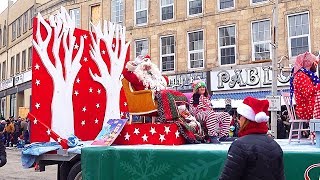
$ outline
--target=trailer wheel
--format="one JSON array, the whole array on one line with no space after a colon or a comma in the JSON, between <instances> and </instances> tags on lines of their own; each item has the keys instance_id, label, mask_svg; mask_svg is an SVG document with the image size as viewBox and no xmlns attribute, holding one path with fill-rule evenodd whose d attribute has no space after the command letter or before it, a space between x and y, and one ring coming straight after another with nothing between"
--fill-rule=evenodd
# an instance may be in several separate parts
<instances>
[{"instance_id":1,"label":"trailer wheel","mask_svg":"<svg viewBox=\"0 0 320 180\"><path fill-rule=\"evenodd\" d=\"M80 161L75 164L73 166L70 170L69 174L68 175L67 180L82 180L82 174L81 165L81 161Z\"/></svg>"}]
</instances>

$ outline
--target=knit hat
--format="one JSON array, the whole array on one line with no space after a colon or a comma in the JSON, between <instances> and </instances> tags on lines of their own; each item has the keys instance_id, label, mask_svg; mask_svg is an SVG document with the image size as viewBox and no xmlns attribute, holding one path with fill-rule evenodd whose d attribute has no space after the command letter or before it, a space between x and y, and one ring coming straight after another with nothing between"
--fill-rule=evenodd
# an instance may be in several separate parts
<instances>
[{"instance_id":1,"label":"knit hat","mask_svg":"<svg viewBox=\"0 0 320 180\"><path fill-rule=\"evenodd\" d=\"M259 100L255 98L251 97L246 97L243 102L243 103L240 104L237 109L237 112L248 119L248 120L253 121L259 123L264 122L268 122L269 120L268 112L269 104L268 100Z\"/></svg>"},{"instance_id":2,"label":"knit hat","mask_svg":"<svg viewBox=\"0 0 320 180\"><path fill-rule=\"evenodd\" d=\"M196 91L201 87L206 87L206 83L205 82L200 80L197 80L193 82L192 87L194 91Z\"/></svg>"}]
</instances>

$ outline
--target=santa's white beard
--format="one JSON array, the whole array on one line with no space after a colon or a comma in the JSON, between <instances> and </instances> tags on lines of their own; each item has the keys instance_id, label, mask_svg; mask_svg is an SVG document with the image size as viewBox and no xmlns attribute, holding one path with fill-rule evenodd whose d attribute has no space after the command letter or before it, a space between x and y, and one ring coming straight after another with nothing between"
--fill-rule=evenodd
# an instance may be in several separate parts
<instances>
[{"instance_id":1,"label":"santa's white beard","mask_svg":"<svg viewBox=\"0 0 320 180\"><path fill-rule=\"evenodd\" d=\"M150 89L158 91L161 90L165 89L167 87L167 83L165 79L161 74L161 73L159 69L155 64L150 61L145 61L147 62L142 62L142 63L138 65L134 72L140 81L142 82L146 89Z\"/></svg>"}]
</instances>

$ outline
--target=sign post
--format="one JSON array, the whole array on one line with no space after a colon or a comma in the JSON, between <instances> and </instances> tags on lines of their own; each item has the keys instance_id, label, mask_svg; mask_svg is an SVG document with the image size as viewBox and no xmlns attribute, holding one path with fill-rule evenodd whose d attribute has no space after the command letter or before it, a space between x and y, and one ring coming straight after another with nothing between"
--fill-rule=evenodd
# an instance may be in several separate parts
<instances>
[{"instance_id":1,"label":"sign post","mask_svg":"<svg viewBox=\"0 0 320 180\"><path fill-rule=\"evenodd\" d=\"M274 96L270 95L272 96L266 96L266 98L269 102L269 108L268 110L272 112L275 111L275 112L280 111L281 111L281 96Z\"/></svg>"}]
</instances>

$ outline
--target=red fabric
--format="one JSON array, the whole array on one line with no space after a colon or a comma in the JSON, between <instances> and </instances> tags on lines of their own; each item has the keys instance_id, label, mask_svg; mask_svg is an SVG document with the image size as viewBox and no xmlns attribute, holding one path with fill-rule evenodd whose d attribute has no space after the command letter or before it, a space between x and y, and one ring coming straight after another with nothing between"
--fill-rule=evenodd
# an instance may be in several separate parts
<instances>
[{"instance_id":1,"label":"red fabric","mask_svg":"<svg viewBox=\"0 0 320 180\"><path fill-rule=\"evenodd\" d=\"M269 113L268 109L269 107L269 101L267 100L260 100L249 96L244 99L243 103L251 107L255 114L257 114L261 112L265 112L267 116Z\"/></svg>"},{"instance_id":2,"label":"red fabric","mask_svg":"<svg viewBox=\"0 0 320 180\"><path fill-rule=\"evenodd\" d=\"M89 72L100 75L98 67L92 59L89 52L92 44L89 31L79 29L75 29L74 34L76 38L76 44L80 45L80 36L87 36L84 40L84 49L80 63L82 66L75 79L80 79L79 83L75 81L73 85L73 91L71 95L73 99L74 119L65 119L65 121L74 121L75 135L82 140L93 140L101 130L103 123L103 121L107 99L105 90L103 86L92 79ZM36 50L33 47L32 72L32 94L31 107L32 113L41 124L30 123L31 131L30 137L32 142L42 142L49 141L52 137L48 135L46 127L51 128L51 105L54 88L52 79L40 58ZM47 37L47 32L42 24L38 27L37 18L34 18L33 31L33 38L35 40L37 29L40 28L42 37ZM125 95L121 89L120 102L114 102L120 104L120 111L125 115L127 111ZM110 71L110 60L104 42L101 42L100 48L107 53L101 55ZM48 47L48 55L54 67L55 63L52 52L53 44L53 34ZM65 55L62 40L60 46L60 51L59 55L61 60L62 69L67 70L64 66L64 59ZM79 49L73 48L73 58ZM129 49L125 60L128 61L130 56ZM35 106L37 102L41 105L38 110ZM36 84L37 80L41 81L40 86ZM86 111L82 111L84 107L86 107ZM85 119L85 125L81 124ZM88 91L92 87L92 92ZM95 107L99 103L99 108ZM79 94L75 94L76 90ZM96 119L98 120L96 124Z\"/></svg>"},{"instance_id":3,"label":"red fabric","mask_svg":"<svg viewBox=\"0 0 320 180\"><path fill-rule=\"evenodd\" d=\"M320 119L320 91L318 91L315 95L315 102L313 114L313 118Z\"/></svg>"},{"instance_id":4,"label":"red fabric","mask_svg":"<svg viewBox=\"0 0 320 180\"><path fill-rule=\"evenodd\" d=\"M124 78L128 80L131 84L132 88L136 91L143 90L145 89L145 86L143 84L133 72L129 71L125 68L124 67L123 74Z\"/></svg>"},{"instance_id":5,"label":"red fabric","mask_svg":"<svg viewBox=\"0 0 320 180\"><path fill-rule=\"evenodd\" d=\"M117 138L113 144L124 145L134 145L143 144L164 145L180 145L185 143L185 139L183 137L179 132L178 127L177 125L173 123L167 124L140 124L136 123L134 124L126 124L120 134ZM144 134L146 138L147 136L147 140L143 139ZM160 139L161 136L165 138L162 140ZM154 129L154 131L151 130Z\"/></svg>"},{"instance_id":6,"label":"red fabric","mask_svg":"<svg viewBox=\"0 0 320 180\"><path fill-rule=\"evenodd\" d=\"M319 85L315 86L314 86L312 81L309 76L304 73L300 71L296 73L293 84L294 84L294 91L296 103L296 114L300 119L304 119L307 120L312 119L315 102L315 92L320 90Z\"/></svg>"},{"instance_id":7,"label":"red fabric","mask_svg":"<svg viewBox=\"0 0 320 180\"><path fill-rule=\"evenodd\" d=\"M249 121L249 122L243 131L239 131L238 136L239 134L239 138L240 137L251 134L266 134L268 131L267 123L265 122L259 123L251 121Z\"/></svg>"}]
</instances>

